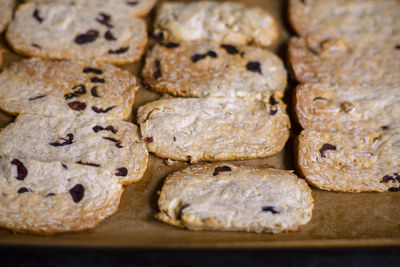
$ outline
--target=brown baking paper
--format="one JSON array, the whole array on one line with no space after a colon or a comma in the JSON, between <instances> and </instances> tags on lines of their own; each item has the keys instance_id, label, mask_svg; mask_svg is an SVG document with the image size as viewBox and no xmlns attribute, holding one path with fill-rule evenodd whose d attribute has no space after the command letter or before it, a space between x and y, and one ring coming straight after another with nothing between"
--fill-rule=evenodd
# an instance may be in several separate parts
<instances>
[{"instance_id":1,"label":"brown baking paper","mask_svg":"<svg viewBox=\"0 0 400 267\"><path fill-rule=\"evenodd\" d=\"M214 248L218 247L243 248L285 247L346 246L387 246L400 245L400 193L387 192L383 193L337 193L324 191L313 188L312 194L315 201L312 220L306 225L301 227L299 232L275 234L259 234L242 232L190 231L165 224L155 219L154 215L157 211L157 192L161 187L166 176L173 171L185 167L187 163L180 163L174 166L167 166L164 161L151 154L149 160L148 169L144 177L140 182L128 186L123 194L118 212L102 222L94 229L76 233L61 234L50 236L41 236L25 234L14 234L5 230L0 230L0 244L67 246L136 247L203 247ZM281 36L278 44L271 49L277 53L285 60L287 40L290 34L286 16L287 1L273 0L243 0L248 6L260 6L271 12L280 23ZM257 166L272 166L276 168L294 170L294 164L293 137L300 131L293 121L292 135L284 150L275 156L263 159L245 161L249 164ZM160 97L159 94L149 91L141 87L138 91L131 120L135 123L137 107ZM11 52L2 37L0 45L9 50L4 56L6 66L13 62L22 58ZM0 126L5 126L15 118L1 112L0 117ZM143 62L135 64L123 66L137 76ZM290 105L293 89L293 85L287 89L285 97L286 103ZM150 16L149 23L154 15L154 10ZM289 105L288 111L292 111Z\"/></svg>"}]
</instances>

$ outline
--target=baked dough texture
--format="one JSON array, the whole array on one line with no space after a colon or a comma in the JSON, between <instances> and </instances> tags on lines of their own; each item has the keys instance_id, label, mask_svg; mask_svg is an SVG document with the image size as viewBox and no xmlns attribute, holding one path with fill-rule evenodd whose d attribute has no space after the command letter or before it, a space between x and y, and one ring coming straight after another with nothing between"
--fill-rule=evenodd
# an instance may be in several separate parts
<instances>
[{"instance_id":1,"label":"baked dough texture","mask_svg":"<svg viewBox=\"0 0 400 267\"><path fill-rule=\"evenodd\" d=\"M3 0L1 1L0 2L0 33L2 33L5 28L12 18L13 11L15 3L15 0Z\"/></svg>"}]
</instances>

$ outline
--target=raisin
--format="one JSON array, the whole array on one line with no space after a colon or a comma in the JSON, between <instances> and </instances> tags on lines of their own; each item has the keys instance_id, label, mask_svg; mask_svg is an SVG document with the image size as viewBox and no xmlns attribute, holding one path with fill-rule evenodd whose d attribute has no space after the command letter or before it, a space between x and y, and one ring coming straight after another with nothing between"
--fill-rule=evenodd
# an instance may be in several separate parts
<instances>
[{"instance_id":1,"label":"raisin","mask_svg":"<svg viewBox=\"0 0 400 267\"><path fill-rule=\"evenodd\" d=\"M269 114L271 115L275 115L278 111L278 109L276 108L274 108L270 110Z\"/></svg>"},{"instance_id":2,"label":"raisin","mask_svg":"<svg viewBox=\"0 0 400 267\"><path fill-rule=\"evenodd\" d=\"M280 214L280 212L276 210L275 209L273 206L263 206L262 209L263 212L271 212L273 214Z\"/></svg>"},{"instance_id":3,"label":"raisin","mask_svg":"<svg viewBox=\"0 0 400 267\"><path fill-rule=\"evenodd\" d=\"M246 66L246 69L253 72L257 72L261 74L262 74L261 70L261 66L259 62L257 61L249 61Z\"/></svg>"},{"instance_id":4,"label":"raisin","mask_svg":"<svg viewBox=\"0 0 400 267\"><path fill-rule=\"evenodd\" d=\"M400 44L396 45L395 44L395 49L400 50Z\"/></svg>"},{"instance_id":5,"label":"raisin","mask_svg":"<svg viewBox=\"0 0 400 267\"><path fill-rule=\"evenodd\" d=\"M38 96L29 98L29 102L30 101L42 98L46 97L46 95L40 95Z\"/></svg>"},{"instance_id":6,"label":"raisin","mask_svg":"<svg viewBox=\"0 0 400 267\"><path fill-rule=\"evenodd\" d=\"M114 106L112 106L105 109L99 108L95 107L97 106L92 106L92 110L97 113L106 113L114 108L116 107Z\"/></svg>"},{"instance_id":7,"label":"raisin","mask_svg":"<svg viewBox=\"0 0 400 267\"><path fill-rule=\"evenodd\" d=\"M301 0L301 3L305 5L306 4L306 0Z\"/></svg>"},{"instance_id":8,"label":"raisin","mask_svg":"<svg viewBox=\"0 0 400 267\"><path fill-rule=\"evenodd\" d=\"M156 59L155 62L156 70L153 75L154 78L157 79L160 77L162 77L162 73L161 71L160 64L161 64L159 59Z\"/></svg>"},{"instance_id":9,"label":"raisin","mask_svg":"<svg viewBox=\"0 0 400 267\"><path fill-rule=\"evenodd\" d=\"M68 169L67 165L66 165L62 163L61 164L64 169Z\"/></svg>"},{"instance_id":10,"label":"raisin","mask_svg":"<svg viewBox=\"0 0 400 267\"><path fill-rule=\"evenodd\" d=\"M213 173L213 176L215 176L219 174L219 172L221 172L232 171L231 167L224 165L225 166L217 167L216 167Z\"/></svg>"},{"instance_id":11,"label":"raisin","mask_svg":"<svg viewBox=\"0 0 400 267\"><path fill-rule=\"evenodd\" d=\"M128 51L129 47L122 47L116 50L109 50L108 53L111 54L120 54L124 53Z\"/></svg>"},{"instance_id":12,"label":"raisin","mask_svg":"<svg viewBox=\"0 0 400 267\"><path fill-rule=\"evenodd\" d=\"M99 69L95 68L87 67L86 66L83 70L84 73L92 73L100 75L103 74L103 71Z\"/></svg>"},{"instance_id":13,"label":"raisin","mask_svg":"<svg viewBox=\"0 0 400 267\"><path fill-rule=\"evenodd\" d=\"M213 51L211 50L207 52L207 55L213 58L217 58L217 54Z\"/></svg>"},{"instance_id":14,"label":"raisin","mask_svg":"<svg viewBox=\"0 0 400 267\"><path fill-rule=\"evenodd\" d=\"M117 40L114 36L111 31L108 30L104 35L105 39L109 41L113 41Z\"/></svg>"},{"instance_id":15,"label":"raisin","mask_svg":"<svg viewBox=\"0 0 400 267\"><path fill-rule=\"evenodd\" d=\"M50 143L49 144L56 147L61 146L69 145L73 143L74 135L72 133L68 133L70 134L67 134L67 138L61 138L58 140L54 142Z\"/></svg>"},{"instance_id":16,"label":"raisin","mask_svg":"<svg viewBox=\"0 0 400 267\"><path fill-rule=\"evenodd\" d=\"M118 140L111 137L103 137L103 139L108 140L115 143L118 148L122 148L123 146L121 145L121 141Z\"/></svg>"},{"instance_id":17,"label":"raisin","mask_svg":"<svg viewBox=\"0 0 400 267\"><path fill-rule=\"evenodd\" d=\"M318 56L319 55L317 51L313 48L309 47L308 50L310 52L314 55Z\"/></svg>"},{"instance_id":18,"label":"raisin","mask_svg":"<svg viewBox=\"0 0 400 267\"><path fill-rule=\"evenodd\" d=\"M180 46L179 43L169 42L163 45L167 48L175 48Z\"/></svg>"},{"instance_id":19,"label":"raisin","mask_svg":"<svg viewBox=\"0 0 400 267\"><path fill-rule=\"evenodd\" d=\"M117 134L117 130L114 127L110 125L104 128L104 127L97 125L92 128L94 132L102 131L103 130L110 131L115 134L116 132Z\"/></svg>"},{"instance_id":20,"label":"raisin","mask_svg":"<svg viewBox=\"0 0 400 267\"><path fill-rule=\"evenodd\" d=\"M100 164L93 163L89 162L83 162L80 160L81 161L77 161L76 163L81 165L85 165L95 167L100 167Z\"/></svg>"},{"instance_id":21,"label":"raisin","mask_svg":"<svg viewBox=\"0 0 400 267\"><path fill-rule=\"evenodd\" d=\"M86 93L86 89L85 85L81 84L79 85L77 85L70 89L72 89L73 90L77 88L79 88L79 90L73 92L68 94L64 95L64 97L66 100L74 98Z\"/></svg>"},{"instance_id":22,"label":"raisin","mask_svg":"<svg viewBox=\"0 0 400 267\"><path fill-rule=\"evenodd\" d=\"M324 157L325 159L325 155L324 152L327 150L336 150L336 146L334 145L328 144L324 144L320 150L319 151L321 155L321 157Z\"/></svg>"},{"instance_id":23,"label":"raisin","mask_svg":"<svg viewBox=\"0 0 400 267\"><path fill-rule=\"evenodd\" d=\"M391 127L389 125L385 125L380 128L383 130L387 130Z\"/></svg>"},{"instance_id":24,"label":"raisin","mask_svg":"<svg viewBox=\"0 0 400 267\"><path fill-rule=\"evenodd\" d=\"M84 196L84 187L80 184L76 184L74 187L69 190L69 192L74 202L76 203L80 201L81 201Z\"/></svg>"},{"instance_id":25,"label":"raisin","mask_svg":"<svg viewBox=\"0 0 400 267\"><path fill-rule=\"evenodd\" d=\"M96 21L103 25L104 25L109 28L113 28L113 25L111 23L111 16L104 13L100 13L100 18L96 18Z\"/></svg>"},{"instance_id":26,"label":"raisin","mask_svg":"<svg viewBox=\"0 0 400 267\"><path fill-rule=\"evenodd\" d=\"M90 81L93 83L105 83L105 79L97 77L92 77Z\"/></svg>"},{"instance_id":27,"label":"raisin","mask_svg":"<svg viewBox=\"0 0 400 267\"><path fill-rule=\"evenodd\" d=\"M40 49L43 48L39 45L35 43L33 43L30 45L36 48Z\"/></svg>"},{"instance_id":28,"label":"raisin","mask_svg":"<svg viewBox=\"0 0 400 267\"><path fill-rule=\"evenodd\" d=\"M200 60L205 58L207 55L208 54L194 54L191 58L192 62L195 63Z\"/></svg>"},{"instance_id":29,"label":"raisin","mask_svg":"<svg viewBox=\"0 0 400 267\"><path fill-rule=\"evenodd\" d=\"M49 193L45 195L46 196L44 197L55 196L55 193Z\"/></svg>"},{"instance_id":30,"label":"raisin","mask_svg":"<svg viewBox=\"0 0 400 267\"><path fill-rule=\"evenodd\" d=\"M92 96L95 97L100 97L98 94L97 90L97 86L93 86L95 87L92 87L90 91Z\"/></svg>"},{"instance_id":31,"label":"raisin","mask_svg":"<svg viewBox=\"0 0 400 267\"><path fill-rule=\"evenodd\" d=\"M126 3L127 5L136 6L138 3L138 1L127 1Z\"/></svg>"},{"instance_id":32,"label":"raisin","mask_svg":"<svg viewBox=\"0 0 400 267\"><path fill-rule=\"evenodd\" d=\"M81 45L95 41L98 37L99 36L99 32L96 30L90 30L86 32L87 33L77 35L74 41L78 44Z\"/></svg>"},{"instance_id":33,"label":"raisin","mask_svg":"<svg viewBox=\"0 0 400 267\"><path fill-rule=\"evenodd\" d=\"M239 51L235 46L227 44L221 44L220 47L224 49L225 49L228 54L238 54L239 52Z\"/></svg>"},{"instance_id":34,"label":"raisin","mask_svg":"<svg viewBox=\"0 0 400 267\"><path fill-rule=\"evenodd\" d=\"M37 9L35 9L33 13L33 17L40 23L44 22L43 21L43 18L40 17L39 10Z\"/></svg>"},{"instance_id":35,"label":"raisin","mask_svg":"<svg viewBox=\"0 0 400 267\"><path fill-rule=\"evenodd\" d=\"M86 107L86 103L81 102L77 101L73 101L73 102L68 103L68 106L72 109L78 111L84 110Z\"/></svg>"},{"instance_id":36,"label":"raisin","mask_svg":"<svg viewBox=\"0 0 400 267\"><path fill-rule=\"evenodd\" d=\"M127 175L128 171L125 167L122 167L118 168L116 173L114 174L117 176L123 176L123 177Z\"/></svg>"},{"instance_id":37,"label":"raisin","mask_svg":"<svg viewBox=\"0 0 400 267\"><path fill-rule=\"evenodd\" d=\"M314 101L312 102L321 100L326 101L326 98L320 97L316 97L312 100Z\"/></svg>"},{"instance_id":38,"label":"raisin","mask_svg":"<svg viewBox=\"0 0 400 267\"><path fill-rule=\"evenodd\" d=\"M146 143L152 143L153 141L153 137L146 137L145 139Z\"/></svg>"},{"instance_id":39,"label":"raisin","mask_svg":"<svg viewBox=\"0 0 400 267\"><path fill-rule=\"evenodd\" d=\"M162 30L161 32L159 32L155 34L154 33L154 37L158 40L161 41L165 38L164 37Z\"/></svg>"},{"instance_id":40,"label":"raisin","mask_svg":"<svg viewBox=\"0 0 400 267\"><path fill-rule=\"evenodd\" d=\"M272 94L269 99L269 103L272 105L277 105L279 103Z\"/></svg>"},{"instance_id":41,"label":"raisin","mask_svg":"<svg viewBox=\"0 0 400 267\"><path fill-rule=\"evenodd\" d=\"M20 161L17 159L13 159L11 162L12 165L16 165L17 167L17 175L16 179L19 180L24 180L26 177L28 173L28 171L21 161Z\"/></svg>"},{"instance_id":42,"label":"raisin","mask_svg":"<svg viewBox=\"0 0 400 267\"><path fill-rule=\"evenodd\" d=\"M29 192L29 191L26 187L22 187L18 189L17 193L21 194L22 193Z\"/></svg>"},{"instance_id":43,"label":"raisin","mask_svg":"<svg viewBox=\"0 0 400 267\"><path fill-rule=\"evenodd\" d=\"M391 192L396 192L400 191L400 187L390 187L388 190Z\"/></svg>"},{"instance_id":44,"label":"raisin","mask_svg":"<svg viewBox=\"0 0 400 267\"><path fill-rule=\"evenodd\" d=\"M381 183L396 182L396 178L395 180L394 177L387 175L385 175L382 179Z\"/></svg>"},{"instance_id":45,"label":"raisin","mask_svg":"<svg viewBox=\"0 0 400 267\"><path fill-rule=\"evenodd\" d=\"M175 136L173 136L173 141L176 142L176 140L177 140Z\"/></svg>"},{"instance_id":46,"label":"raisin","mask_svg":"<svg viewBox=\"0 0 400 267\"><path fill-rule=\"evenodd\" d=\"M177 219L180 220L182 216L182 213L184 209L190 206L190 204L183 204L179 209L177 216Z\"/></svg>"}]
</instances>

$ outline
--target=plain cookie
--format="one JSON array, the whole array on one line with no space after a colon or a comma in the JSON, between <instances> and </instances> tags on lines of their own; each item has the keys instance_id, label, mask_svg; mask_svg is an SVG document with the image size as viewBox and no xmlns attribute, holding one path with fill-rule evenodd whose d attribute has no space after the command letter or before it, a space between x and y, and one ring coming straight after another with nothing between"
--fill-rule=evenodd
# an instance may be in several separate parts
<instances>
[{"instance_id":1,"label":"plain cookie","mask_svg":"<svg viewBox=\"0 0 400 267\"><path fill-rule=\"evenodd\" d=\"M233 97L179 98L163 99L149 103L139 108L138 113L138 120L142 135L146 142L149 151L154 153L159 157L191 162L247 159L265 157L275 154L282 150L289 136L290 120L285 110L285 106L281 100L272 96L261 100Z\"/></svg>"},{"instance_id":2,"label":"plain cookie","mask_svg":"<svg viewBox=\"0 0 400 267\"><path fill-rule=\"evenodd\" d=\"M220 95L224 96L232 94L249 94L254 95L275 92L283 93L286 86L286 71L281 60L271 52L254 46L236 46L229 44L223 44L219 45L215 43L201 41L203 42L183 42L179 43L169 42L163 42L156 44L146 57L146 62L142 74L145 84L149 85L152 90L177 96L196 97L210 95Z\"/></svg>"},{"instance_id":3,"label":"plain cookie","mask_svg":"<svg viewBox=\"0 0 400 267\"><path fill-rule=\"evenodd\" d=\"M92 11L89 9L76 7L71 5L26 3L18 7L14 20L10 23L6 35L6 39L15 51L24 55L58 59L87 60L103 61L115 64L125 64L138 61L143 53L147 40L146 24L144 20L125 15Z\"/></svg>"},{"instance_id":4,"label":"plain cookie","mask_svg":"<svg viewBox=\"0 0 400 267\"><path fill-rule=\"evenodd\" d=\"M0 33L2 33L5 28L12 18L13 11L15 3L15 1L13 0L1 0L0 3Z\"/></svg>"},{"instance_id":5,"label":"plain cookie","mask_svg":"<svg viewBox=\"0 0 400 267\"><path fill-rule=\"evenodd\" d=\"M248 7L240 3L228 2L221 3L209 1L202 1L193 3L164 3L158 8L154 25L154 33L157 38L166 40L179 42L186 41L207 40L219 43L227 43L237 45L241 45L252 44L265 47L273 45L278 39L279 35L278 25L275 19L269 13L258 7Z\"/></svg>"},{"instance_id":6,"label":"plain cookie","mask_svg":"<svg viewBox=\"0 0 400 267\"><path fill-rule=\"evenodd\" d=\"M219 230L278 233L284 231L296 231L300 225L306 224L311 218L313 206L313 200L310 189L304 180L300 179L290 171L244 166L238 166L228 163L216 163L218 164L195 165L169 175L166 179L162 188L158 202L160 212L157 214L157 218L169 224L194 230Z\"/></svg>"}]
</instances>

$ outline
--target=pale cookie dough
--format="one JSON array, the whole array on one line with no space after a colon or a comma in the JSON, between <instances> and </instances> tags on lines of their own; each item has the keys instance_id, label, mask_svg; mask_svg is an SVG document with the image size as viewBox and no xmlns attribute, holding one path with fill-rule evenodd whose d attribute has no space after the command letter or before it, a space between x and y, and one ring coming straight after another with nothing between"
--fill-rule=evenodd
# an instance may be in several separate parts
<instances>
[{"instance_id":1,"label":"pale cookie dough","mask_svg":"<svg viewBox=\"0 0 400 267\"><path fill-rule=\"evenodd\" d=\"M390 129L377 131L357 130L333 132L309 129L303 131L298 138L298 150L297 161L300 171L309 183L319 188L326 190L349 192L378 191L376 192L391 191L400 191L400 172L399 168L400 148L400 129L398 127Z\"/></svg>"},{"instance_id":2,"label":"pale cookie dough","mask_svg":"<svg viewBox=\"0 0 400 267\"><path fill-rule=\"evenodd\" d=\"M270 46L278 40L279 34L278 25L275 19L267 12L257 7L248 7L240 3L226 2L221 3L209 1L201 1L199 2L190 3L168 2L164 3L158 8L154 25L154 33L157 38L167 40L180 42L185 41L207 40L219 43L228 43L238 45L252 44L265 47Z\"/></svg>"},{"instance_id":3,"label":"pale cookie dough","mask_svg":"<svg viewBox=\"0 0 400 267\"><path fill-rule=\"evenodd\" d=\"M306 224L311 218L313 206L313 200L310 189L304 180L299 178L290 171L244 166L237 166L230 163L216 163L218 164L195 165L169 175L166 179L162 188L158 202L160 212L157 214L157 218L169 224L194 230L219 230L278 233L284 231L297 231L300 225Z\"/></svg>"},{"instance_id":4,"label":"pale cookie dough","mask_svg":"<svg viewBox=\"0 0 400 267\"><path fill-rule=\"evenodd\" d=\"M102 220L116 212L123 189L117 178L105 169L95 168L74 163L70 163L54 160L45 162L24 158L17 158L0 155L0 227L16 232L29 232L39 234L50 234L62 232L79 231L94 227Z\"/></svg>"},{"instance_id":5,"label":"pale cookie dough","mask_svg":"<svg viewBox=\"0 0 400 267\"><path fill-rule=\"evenodd\" d=\"M296 91L296 104L295 108L297 117L301 125L304 129L309 128L332 131L349 129L386 130L392 127L400 126L400 83L396 84L346 84L334 85L314 83L305 83L297 86Z\"/></svg>"},{"instance_id":6,"label":"pale cookie dough","mask_svg":"<svg viewBox=\"0 0 400 267\"><path fill-rule=\"evenodd\" d=\"M80 7L98 11L99 12L109 12L113 14L124 14L132 16L146 16L155 4L156 0L101 0L25 0L26 2L47 3L68 4L72 4Z\"/></svg>"},{"instance_id":7,"label":"pale cookie dough","mask_svg":"<svg viewBox=\"0 0 400 267\"><path fill-rule=\"evenodd\" d=\"M15 3L15 1L13 0L1 0L0 3L0 33L2 33L5 28L12 18L13 11Z\"/></svg>"},{"instance_id":8,"label":"pale cookie dough","mask_svg":"<svg viewBox=\"0 0 400 267\"><path fill-rule=\"evenodd\" d=\"M138 111L138 121L144 139L150 152L154 152L159 157L191 162L204 161L214 161L258 158L273 155L282 150L289 136L290 121L285 111L285 106L281 100L272 96L259 100L235 97L178 98L164 99L152 102L140 107Z\"/></svg>"},{"instance_id":9,"label":"pale cookie dough","mask_svg":"<svg viewBox=\"0 0 400 267\"><path fill-rule=\"evenodd\" d=\"M14 20L10 23L6 35L6 39L15 51L24 55L58 59L87 60L103 61L116 64L125 64L134 62L139 60L147 42L147 32L144 20L126 15L92 11L88 9L70 5L25 3L17 9Z\"/></svg>"},{"instance_id":10,"label":"pale cookie dough","mask_svg":"<svg viewBox=\"0 0 400 267\"><path fill-rule=\"evenodd\" d=\"M146 56L146 62L142 74L145 83L153 90L178 96L195 97L210 95L250 94L255 95L269 94L275 91L282 93L286 86L286 71L281 59L268 50L252 46L236 46L229 44L219 44L203 41L197 42L162 42L156 45Z\"/></svg>"},{"instance_id":11,"label":"pale cookie dough","mask_svg":"<svg viewBox=\"0 0 400 267\"><path fill-rule=\"evenodd\" d=\"M112 119L128 119L131 112L136 90L136 78L127 71L124 71L109 64L62 61L55 61L35 59L27 59L12 64L0 74L0 109L12 114L24 113L63 117L106 117Z\"/></svg>"},{"instance_id":12,"label":"pale cookie dough","mask_svg":"<svg viewBox=\"0 0 400 267\"><path fill-rule=\"evenodd\" d=\"M118 178L120 183L127 184L138 181L141 179L147 167L148 153L144 141L140 138L139 131L135 125L129 122L109 120L103 118L73 119L32 115L19 115L16 120L1 131L0 136L0 149L2 153L14 158L27 158L45 162L54 161L59 161L67 164L76 163L101 169L105 169Z\"/></svg>"}]
</instances>

